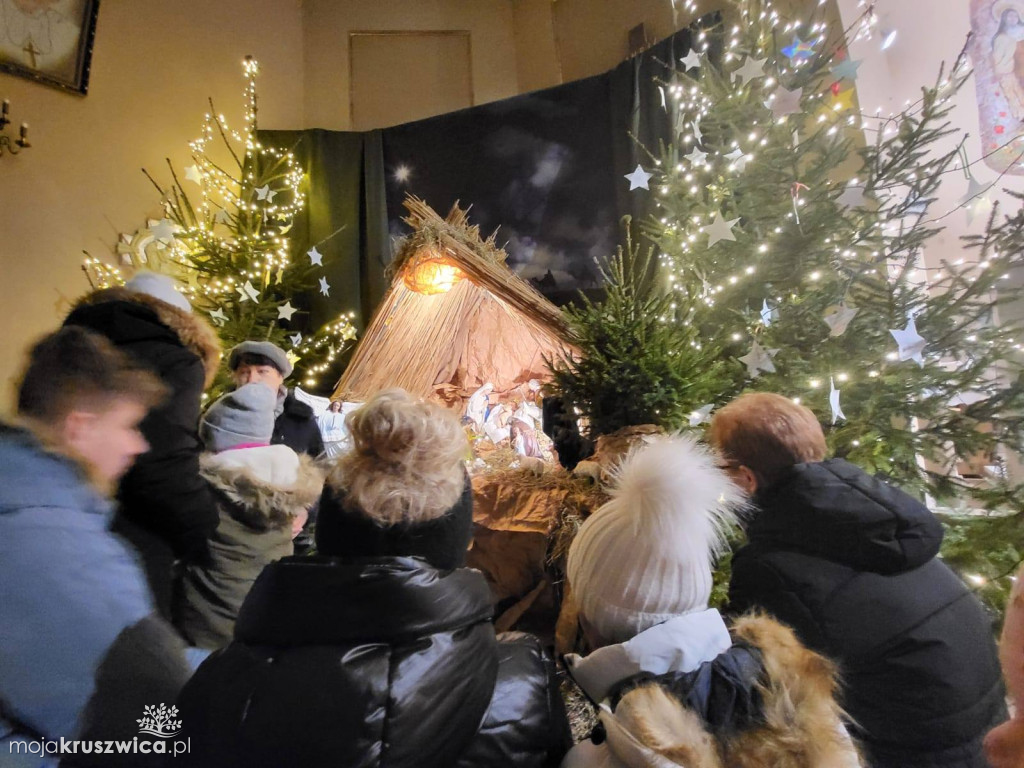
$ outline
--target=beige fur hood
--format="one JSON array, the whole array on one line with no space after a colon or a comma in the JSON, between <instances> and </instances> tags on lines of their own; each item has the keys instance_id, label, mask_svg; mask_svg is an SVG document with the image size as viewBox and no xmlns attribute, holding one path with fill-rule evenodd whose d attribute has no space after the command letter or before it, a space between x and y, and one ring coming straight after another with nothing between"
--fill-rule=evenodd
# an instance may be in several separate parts
<instances>
[{"instance_id":1,"label":"beige fur hood","mask_svg":"<svg viewBox=\"0 0 1024 768\"><path fill-rule=\"evenodd\" d=\"M205 387L209 387L216 375L222 354L220 341L214 329L204 318L195 312L189 313L157 298L121 287L114 287L95 291L83 297L75 304L74 309L108 302L119 301L129 302L147 307L155 313L159 321L176 333L183 346L197 355L203 363L205 374Z\"/></svg>"}]
</instances>

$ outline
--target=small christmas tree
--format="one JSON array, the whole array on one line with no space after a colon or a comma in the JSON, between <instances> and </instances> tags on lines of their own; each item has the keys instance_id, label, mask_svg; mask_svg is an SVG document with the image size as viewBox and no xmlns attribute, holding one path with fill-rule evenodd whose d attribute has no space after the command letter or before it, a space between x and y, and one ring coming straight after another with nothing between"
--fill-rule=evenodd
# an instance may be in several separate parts
<instances>
[{"instance_id":1,"label":"small christmas tree","mask_svg":"<svg viewBox=\"0 0 1024 768\"><path fill-rule=\"evenodd\" d=\"M160 193L166 216L118 246L123 261L133 269L144 268L165 272L181 280L194 307L207 314L216 327L225 349L248 339L269 340L288 350L300 382L312 388L356 334L351 313L344 313L314 333L302 334L303 297L316 289L328 296L330 287L323 273L322 257L315 246L297 260L292 260L289 233L306 200L301 190L303 173L291 152L262 144L257 133L257 62L248 56L243 65L246 84L245 116L241 132L230 129L224 116L216 113L212 102L204 120L202 135L190 144L193 164L185 169L183 180L168 161L172 183L167 189L146 173ZM121 271L87 255L84 268L93 288L123 283ZM228 372L222 370L209 395L215 396L230 386Z\"/></svg>"}]
</instances>

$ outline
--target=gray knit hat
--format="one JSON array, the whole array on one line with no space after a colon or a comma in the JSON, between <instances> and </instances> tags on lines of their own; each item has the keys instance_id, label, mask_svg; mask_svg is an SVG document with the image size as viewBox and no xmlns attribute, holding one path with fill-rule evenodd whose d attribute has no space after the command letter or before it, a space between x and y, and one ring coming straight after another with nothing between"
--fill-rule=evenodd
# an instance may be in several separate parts
<instances>
[{"instance_id":1,"label":"gray knit hat","mask_svg":"<svg viewBox=\"0 0 1024 768\"><path fill-rule=\"evenodd\" d=\"M241 355L252 354L264 357L280 371L282 375L286 378L292 373L293 367L286 354L281 348L268 341L244 341L236 346L229 352L228 363L229 370L234 371L240 363Z\"/></svg>"},{"instance_id":2,"label":"gray knit hat","mask_svg":"<svg viewBox=\"0 0 1024 768\"><path fill-rule=\"evenodd\" d=\"M269 387L260 383L250 383L222 396L207 410L200 424L200 437L208 450L219 452L247 443L269 443L273 434L277 396Z\"/></svg>"}]
</instances>

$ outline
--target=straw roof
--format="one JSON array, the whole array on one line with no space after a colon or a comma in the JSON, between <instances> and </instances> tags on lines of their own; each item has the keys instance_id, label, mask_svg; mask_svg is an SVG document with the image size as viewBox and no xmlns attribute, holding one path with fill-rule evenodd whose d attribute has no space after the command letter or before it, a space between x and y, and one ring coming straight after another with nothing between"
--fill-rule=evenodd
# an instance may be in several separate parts
<instances>
[{"instance_id":1,"label":"straw roof","mask_svg":"<svg viewBox=\"0 0 1024 768\"><path fill-rule=\"evenodd\" d=\"M390 268L393 277L391 287L373 317L333 395L348 400L364 400L380 389L399 386L418 396L456 401L489 380L499 392L523 383L526 378L548 379L543 357L559 357L568 346L568 330L561 311L506 266L507 255L495 242L496 232L484 241L477 226L469 224L467 212L455 204L444 219L421 200L411 195L403 202L409 213L405 220L414 230L403 242ZM410 288L410 277L423 261L440 262L461 271L461 278L448 291L427 296Z\"/></svg>"}]
</instances>

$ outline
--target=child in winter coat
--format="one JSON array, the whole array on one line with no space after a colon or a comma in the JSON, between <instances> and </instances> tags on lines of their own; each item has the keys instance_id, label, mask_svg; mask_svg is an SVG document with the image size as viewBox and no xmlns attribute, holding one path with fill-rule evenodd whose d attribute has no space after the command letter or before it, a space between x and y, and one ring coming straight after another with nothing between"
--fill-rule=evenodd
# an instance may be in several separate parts
<instances>
[{"instance_id":1,"label":"child in winter coat","mask_svg":"<svg viewBox=\"0 0 1024 768\"><path fill-rule=\"evenodd\" d=\"M828 660L804 648L789 629L764 616L747 616L734 623L731 633L717 610L708 608L714 556L725 547L724 530L733 523L742 497L706 451L688 438L671 437L646 445L628 457L618 471L612 499L586 521L571 544L566 572L584 636L594 651L585 657L569 654L566 659L571 676L598 707L601 724L591 739L574 747L562 764L563 768L666 768L677 764L693 768L797 768L856 768L860 763L835 702L835 670Z\"/></svg>"},{"instance_id":2,"label":"child in winter coat","mask_svg":"<svg viewBox=\"0 0 1024 768\"><path fill-rule=\"evenodd\" d=\"M293 554L292 540L306 521L308 508L318 500L323 486L323 473L308 456L298 454L286 445L269 445L274 427L275 392L263 384L251 383L225 395L209 408L200 425L200 435L208 451L200 458L201 474L217 498L220 522L209 543L210 562L190 564L185 571L176 604L175 623L190 642L199 647L214 649L230 643L238 610L260 572L268 563Z\"/></svg>"}]
</instances>

